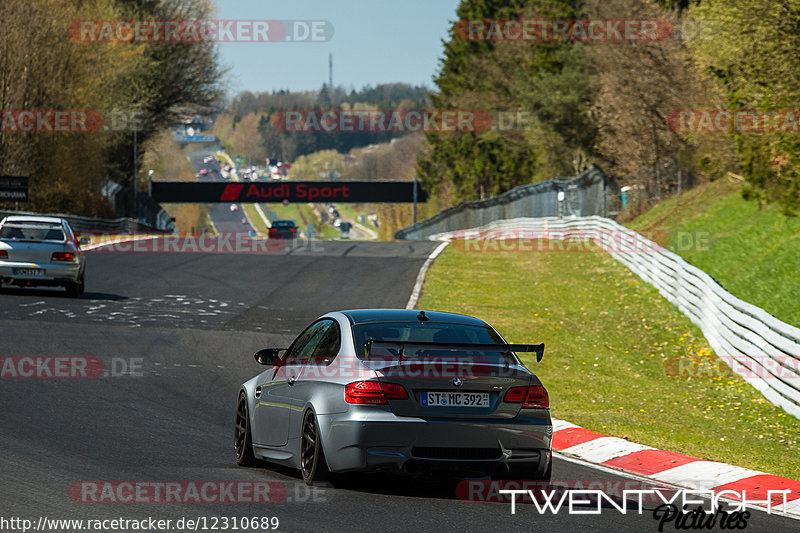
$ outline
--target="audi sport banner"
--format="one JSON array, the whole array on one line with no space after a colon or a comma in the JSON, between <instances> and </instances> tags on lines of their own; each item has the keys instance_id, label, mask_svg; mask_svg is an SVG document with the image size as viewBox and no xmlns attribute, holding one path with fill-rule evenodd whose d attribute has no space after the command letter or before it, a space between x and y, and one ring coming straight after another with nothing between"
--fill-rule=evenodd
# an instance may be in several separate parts
<instances>
[{"instance_id":1,"label":"audi sport banner","mask_svg":"<svg viewBox=\"0 0 800 533\"><path fill-rule=\"evenodd\" d=\"M0 201L28 201L28 178L26 177L0 176Z\"/></svg>"},{"instance_id":2,"label":"audi sport banner","mask_svg":"<svg viewBox=\"0 0 800 533\"><path fill-rule=\"evenodd\" d=\"M177 182L157 181L152 183L152 198L158 202L167 203L207 203L220 202L245 203L316 202L357 203L397 203L414 202L414 182L366 182L360 181L338 182L310 181L294 182L222 182ZM424 202L427 198L425 192L418 188L417 201Z\"/></svg>"}]
</instances>

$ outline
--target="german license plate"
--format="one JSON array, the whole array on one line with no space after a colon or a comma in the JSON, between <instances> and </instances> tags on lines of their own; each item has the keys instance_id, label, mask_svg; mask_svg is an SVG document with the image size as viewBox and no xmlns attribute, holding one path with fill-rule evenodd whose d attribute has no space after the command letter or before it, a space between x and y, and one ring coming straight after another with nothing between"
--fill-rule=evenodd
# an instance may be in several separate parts
<instances>
[{"instance_id":1,"label":"german license plate","mask_svg":"<svg viewBox=\"0 0 800 533\"><path fill-rule=\"evenodd\" d=\"M13 275L17 276L36 277L41 277L45 276L45 269L31 268L13 268Z\"/></svg>"},{"instance_id":2,"label":"german license plate","mask_svg":"<svg viewBox=\"0 0 800 533\"><path fill-rule=\"evenodd\" d=\"M438 407L490 407L490 402L489 393L455 392L426 392L421 393L421 402L423 406Z\"/></svg>"}]
</instances>

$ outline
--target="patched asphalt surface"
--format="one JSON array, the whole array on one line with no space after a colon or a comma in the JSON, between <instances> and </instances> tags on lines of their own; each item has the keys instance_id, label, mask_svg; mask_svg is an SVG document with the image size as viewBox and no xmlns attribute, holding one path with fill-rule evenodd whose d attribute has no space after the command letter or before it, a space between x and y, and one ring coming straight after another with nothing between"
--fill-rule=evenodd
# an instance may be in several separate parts
<instances>
[{"instance_id":1,"label":"patched asphalt surface","mask_svg":"<svg viewBox=\"0 0 800 533\"><path fill-rule=\"evenodd\" d=\"M108 374L92 379L28 379L3 376L0 381L0 517L109 519L118 518L278 517L283 531L658 531L651 512L623 515L606 507L601 515L570 516L567 512L539 515L531 504L518 506L513 516L508 503L479 503L459 500L451 483L405 483L389 478L364 479L351 488L306 487L296 473L280 467L239 468L233 463L233 414L240 384L260 372L251 354L261 347L287 344L308 322L330 310L369 307L405 307L419 269L436 243L317 242L314 247L289 247L274 254L181 254L91 253L88 258L87 291L80 299L69 299L58 289L4 289L0 297L0 356L78 356L99 358ZM81 481L202 481L278 481L287 488L286 499L277 503L156 504L152 503L82 503L70 495L70 487ZM553 479L625 481L623 477L556 459ZM753 512L747 531L786 531L797 528L797 521Z\"/></svg>"}]
</instances>

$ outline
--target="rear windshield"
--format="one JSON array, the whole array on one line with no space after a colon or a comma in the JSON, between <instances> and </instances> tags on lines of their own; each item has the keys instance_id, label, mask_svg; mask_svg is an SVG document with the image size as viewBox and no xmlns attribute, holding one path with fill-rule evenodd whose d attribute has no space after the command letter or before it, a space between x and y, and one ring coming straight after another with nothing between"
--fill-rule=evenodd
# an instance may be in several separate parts
<instances>
[{"instance_id":1,"label":"rear windshield","mask_svg":"<svg viewBox=\"0 0 800 533\"><path fill-rule=\"evenodd\" d=\"M54 224L34 222L13 222L4 224L0 230L0 239L7 240L51 241L62 242L66 239L61 224Z\"/></svg>"},{"instance_id":2,"label":"rear windshield","mask_svg":"<svg viewBox=\"0 0 800 533\"><path fill-rule=\"evenodd\" d=\"M370 338L377 341L428 342L462 344L466 343L477 344L504 344L503 340L495 331L488 327L459 324L428 322L401 322L362 324L353 326L354 340L358 357L363 360L367 358L390 359L399 358L399 350L393 348L373 347L368 357L365 345ZM407 347L403 352L403 360L421 359L452 360L462 361L466 359L494 364L502 363L517 364L517 359L510 353L462 350L457 351Z\"/></svg>"},{"instance_id":3,"label":"rear windshield","mask_svg":"<svg viewBox=\"0 0 800 533\"><path fill-rule=\"evenodd\" d=\"M293 221L283 221L277 220L272 223L272 227L279 228L288 228L295 227L295 222Z\"/></svg>"}]
</instances>

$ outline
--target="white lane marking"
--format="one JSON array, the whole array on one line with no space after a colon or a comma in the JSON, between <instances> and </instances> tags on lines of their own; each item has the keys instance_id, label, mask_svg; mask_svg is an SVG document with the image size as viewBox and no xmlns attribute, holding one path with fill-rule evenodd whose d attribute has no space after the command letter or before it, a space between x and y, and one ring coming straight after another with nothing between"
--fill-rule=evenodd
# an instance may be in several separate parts
<instances>
[{"instance_id":1,"label":"white lane marking","mask_svg":"<svg viewBox=\"0 0 800 533\"><path fill-rule=\"evenodd\" d=\"M424 282L425 275L433 262L438 256L447 246L450 242L444 242L439 245L429 256L423 264L419 272L411 295L406 306L406 309L414 309L416 306L421 293L422 286Z\"/></svg>"},{"instance_id":2,"label":"white lane marking","mask_svg":"<svg viewBox=\"0 0 800 533\"><path fill-rule=\"evenodd\" d=\"M588 461L602 463L614 458L640 451L653 448L615 437L599 437L599 438L586 442L561 450L561 453L575 455Z\"/></svg>"},{"instance_id":3,"label":"white lane marking","mask_svg":"<svg viewBox=\"0 0 800 533\"><path fill-rule=\"evenodd\" d=\"M695 461L660 472L651 476L654 479L682 485L697 489L708 489L765 473L714 461Z\"/></svg>"},{"instance_id":4,"label":"white lane marking","mask_svg":"<svg viewBox=\"0 0 800 533\"><path fill-rule=\"evenodd\" d=\"M265 224L267 228L270 228L272 224L261 207L258 203L255 203L254 206L256 211L262 219Z\"/></svg>"}]
</instances>

